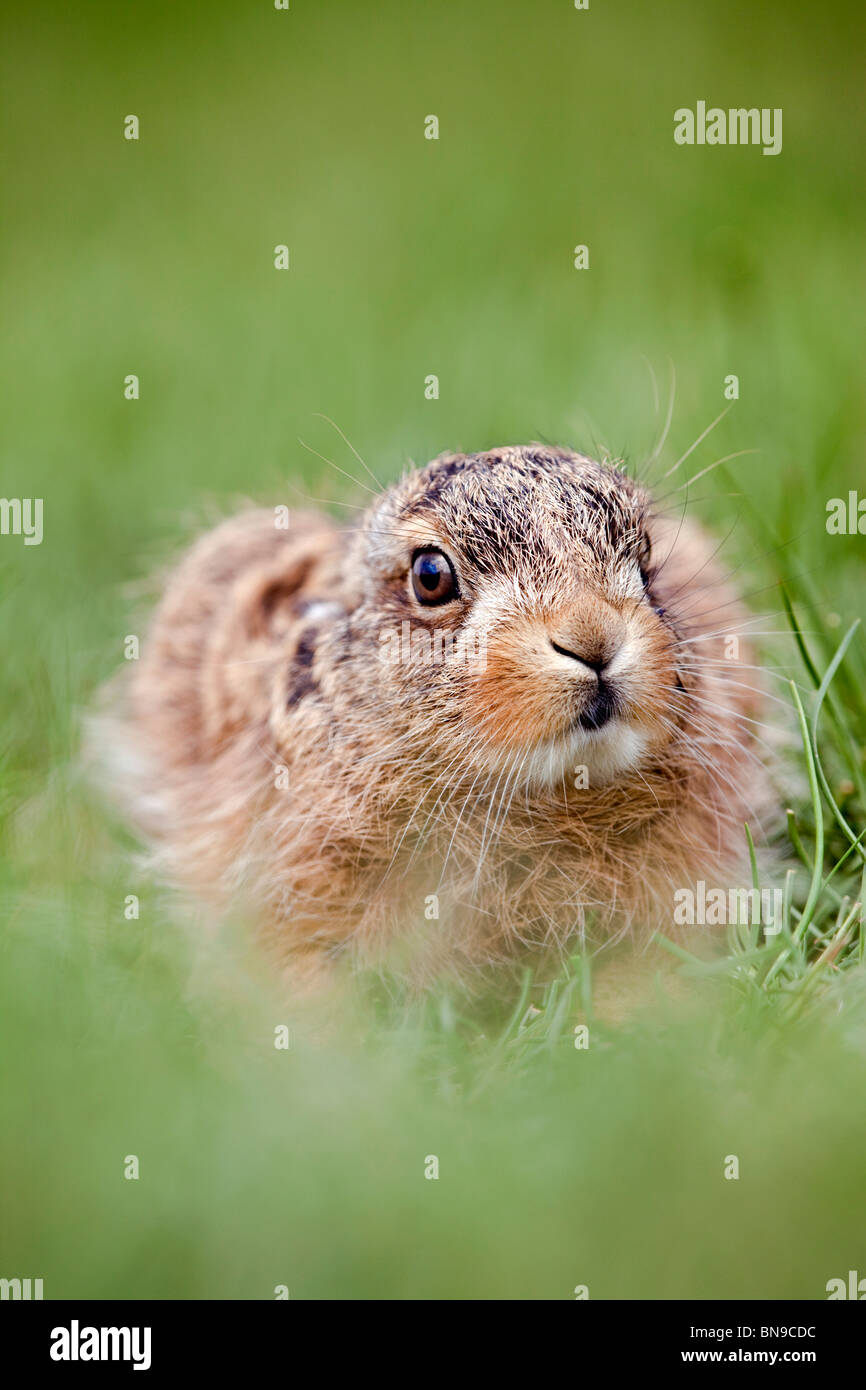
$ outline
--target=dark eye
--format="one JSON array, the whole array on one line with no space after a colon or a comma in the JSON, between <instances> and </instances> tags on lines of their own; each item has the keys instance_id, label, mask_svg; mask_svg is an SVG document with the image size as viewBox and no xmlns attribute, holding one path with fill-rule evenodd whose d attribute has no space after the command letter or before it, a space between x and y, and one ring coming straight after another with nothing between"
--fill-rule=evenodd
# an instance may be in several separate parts
<instances>
[{"instance_id":1,"label":"dark eye","mask_svg":"<svg viewBox=\"0 0 866 1390\"><path fill-rule=\"evenodd\" d=\"M433 548L417 551L413 559L411 572L414 593L420 603L428 605L441 604L457 597L457 588L455 575L449 559L440 551Z\"/></svg>"}]
</instances>

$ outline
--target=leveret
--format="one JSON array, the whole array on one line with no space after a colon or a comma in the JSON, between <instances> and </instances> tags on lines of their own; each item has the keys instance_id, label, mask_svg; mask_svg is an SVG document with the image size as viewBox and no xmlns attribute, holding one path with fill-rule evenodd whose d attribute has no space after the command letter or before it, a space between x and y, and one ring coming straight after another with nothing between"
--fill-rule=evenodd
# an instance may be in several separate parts
<instances>
[{"instance_id":1,"label":"leveret","mask_svg":"<svg viewBox=\"0 0 866 1390\"><path fill-rule=\"evenodd\" d=\"M675 891L696 881L743 881L744 822L759 815L766 788L752 733L761 699L743 669L751 661L741 629L745 617L711 539L681 514L655 510L648 492L618 469L564 449L530 446L442 456L377 496L357 526L343 527L324 515L295 514L285 530L268 509L241 514L200 538L170 577L106 737L123 758L120 785L164 875L211 902L248 904L279 961L300 972L339 957L394 964L420 982L441 968L464 974L510 957L672 927Z\"/></svg>"}]
</instances>

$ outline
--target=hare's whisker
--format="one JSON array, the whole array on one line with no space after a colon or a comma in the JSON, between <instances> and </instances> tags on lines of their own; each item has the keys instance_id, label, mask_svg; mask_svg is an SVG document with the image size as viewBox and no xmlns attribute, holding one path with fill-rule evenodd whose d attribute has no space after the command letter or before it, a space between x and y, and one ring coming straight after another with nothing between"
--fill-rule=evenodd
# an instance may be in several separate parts
<instances>
[{"instance_id":1,"label":"hare's whisker","mask_svg":"<svg viewBox=\"0 0 866 1390\"><path fill-rule=\"evenodd\" d=\"M372 471L357 450L342 430L331 418L324 414L319 412L313 412L314 416L323 420L327 423L331 425L340 436L377 486L380 492L384 491L384 486Z\"/></svg>"},{"instance_id":2,"label":"hare's whisker","mask_svg":"<svg viewBox=\"0 0 866 1390\"><path fill-rule=\"evenodd\" d=\"M362 488L372 496L377 497L381 495L365 484L319 452L307 444L304 440L299 437L298 441L305 449L348 479L357 486Z\"/></svg>"},{"instance_id":3,"label":"hare's whisker","mask_svg":"<svg viewBox=\"0 0 866 1390\"><path fill-rule=\"evenodd\" d=\"M648 471L661 454L667 439L672 419L676 394L676 370L673 361L669 359L671 374L671 384L667 414L662 432L647 462Z\"/></svg>"},{"instance_id":4,"label":"hare's whisker","mask_svg":"<svg viewBox=\"0 0 866 1390\"><path fill-rule=\"evenodd\" d=\"M730 411L730 404L712 421L685 452L667 472L662 475L662 481L666 481L694 451Z\"/></svg>"}]
</instances>

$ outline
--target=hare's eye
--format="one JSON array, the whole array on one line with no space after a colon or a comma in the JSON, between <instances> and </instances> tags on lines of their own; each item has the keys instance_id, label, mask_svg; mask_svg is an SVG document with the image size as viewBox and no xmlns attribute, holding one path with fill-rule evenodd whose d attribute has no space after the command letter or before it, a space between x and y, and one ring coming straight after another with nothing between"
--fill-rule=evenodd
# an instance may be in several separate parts
<instances>
[{"instance_id":1,"label":"hare's eye","mask_svg":"<svg viewBox=\"0 0 866 1390\"><path fill-rule=\"evenodd\" d=\"M431 548L417 551L414 556L411 569L413 589L416 597L420 603L430 605L444 603L457 597L457 588L455 575L449 559L440 551Z\"/></svg>"}]
</instances>

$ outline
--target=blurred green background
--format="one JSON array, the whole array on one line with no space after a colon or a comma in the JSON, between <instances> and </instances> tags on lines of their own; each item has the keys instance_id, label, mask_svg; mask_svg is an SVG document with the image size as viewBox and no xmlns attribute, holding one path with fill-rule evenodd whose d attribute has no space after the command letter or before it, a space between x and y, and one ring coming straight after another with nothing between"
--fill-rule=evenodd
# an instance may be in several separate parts
<instances>
[{"instance_id":1,"label":"blurred green background","mask_svg":"<svg viewBox=\"0 0 866 1390\"><path fill-rule=\"evenodd\" d=\"M44 498L44 544L0 537L3 1129L0 1142L1 1276L44 1277L46 1297L271 1298L276 1284L308 1298L569 1298L580 1283L595 1297L822 1297L827 1279L866 1266L862 1195L866 1013L862 972L852 969L796 1027L726 985L696 985L693 1003L659 1004L617 1028L600 1026L587 1053L555 1040L497 1047L492 1028L447 1000L381 1010L362 998L326 1037L309 1036L301 1019L289 1053L273 1050L274 1025L295 1022L240 928L195 942L129 859L130 843L78 770L82 715L121 658L131 590L209 514L243 497L297 504L300 490L346 503L366 496L297 442L357 473L351 453L318 413L332 417L382 479L442 451L542 439L643 462L664 427L673 370L677 393L660 471L671 466L725 406L724 377L738 375L741 399L677 473L678 483L728 452L757 449L693 488L693 510L720 533L769 632L785 628L774 584L783 569L833 629L863 612L864 538L826 535L825 501L866 484L862 13L858 4L623 2L576 11L568 0L356 4L294 0L286 13L261 3L34 5L7 19L2 58L6 114L3 495ZM783 152L674 145L673 111L696 103L784 109ZM141 895L141 920L124 921L124 896ZM140 1156L140 1181L123 1180L124 1155ZM722 1179L725 1155L740 1156L740 1181ZM425 1155L440 1156L440 1180L423 1179ZM290 246L290 270L274 270L274 246ZM127 114L140 117L140 140L122 138ZM573 269L576 244L589 245L590 269ZM128 373L140 376L140 400L123 399ZM423 138L427 115L439 117L439 141ZM440 399L424 399L427 375L439 376Z\"/></svg>"}]
</instances>

